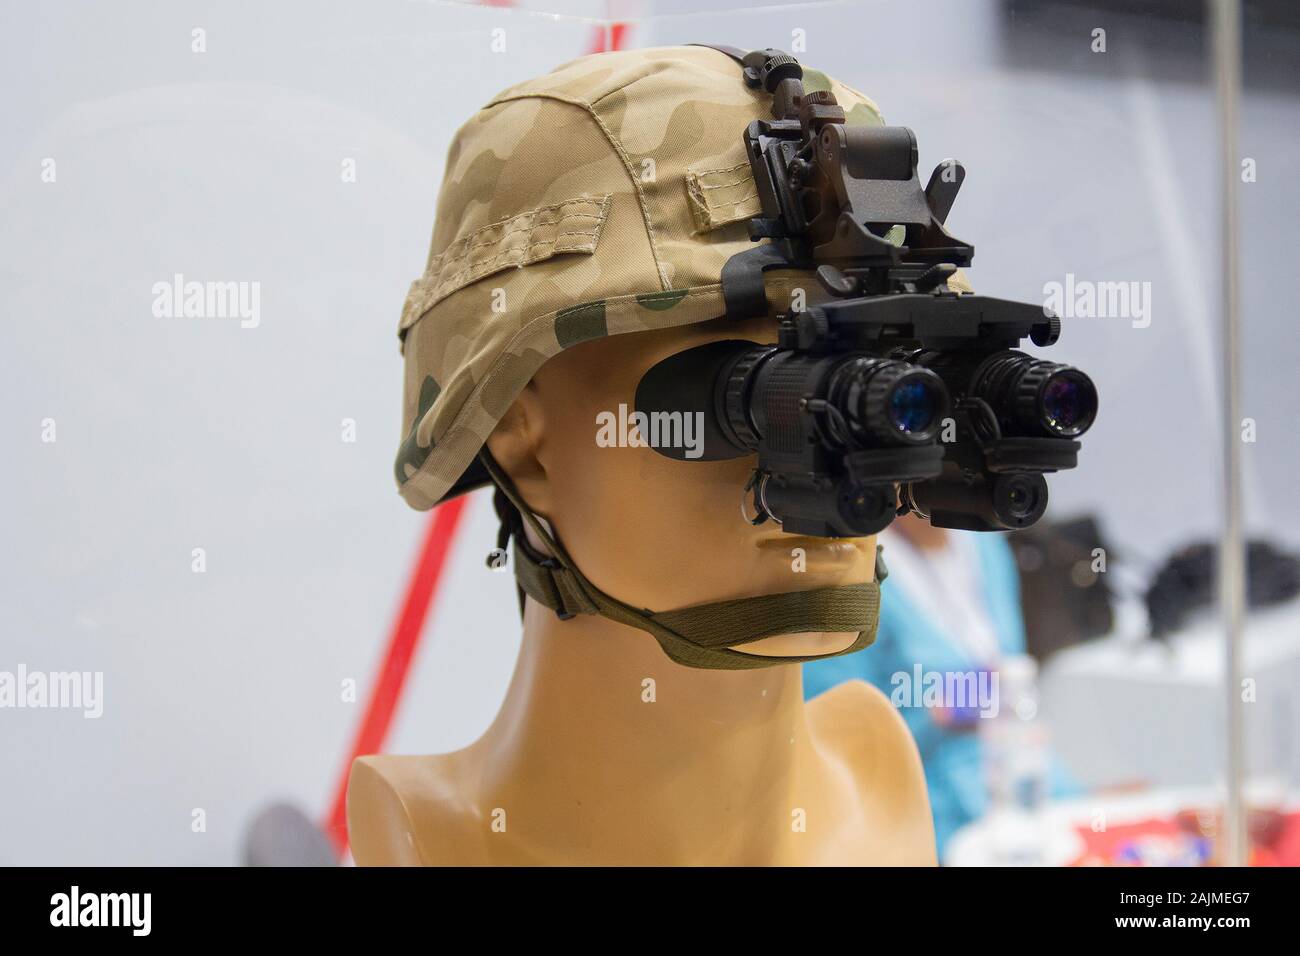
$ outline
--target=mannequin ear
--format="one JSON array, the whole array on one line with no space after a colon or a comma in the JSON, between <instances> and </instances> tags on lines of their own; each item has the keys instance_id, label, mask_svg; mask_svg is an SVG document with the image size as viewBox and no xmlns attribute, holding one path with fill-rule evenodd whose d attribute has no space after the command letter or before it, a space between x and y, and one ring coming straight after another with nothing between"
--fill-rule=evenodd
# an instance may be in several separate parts
<instances>
[{"instance_id":1,"label":"mannequin ear","mask_svg":"<svg viewBox=\"0 0 1300 956\"><path fill-rule=\"evenodd\" d=\"M542 405L534 382L529 382L500 420L485 443L493 457L510 478L529 506L538 514L545 514L549 512L550 497L548 476L538 454L543 433Z\"/></svg>"}]
</instances>

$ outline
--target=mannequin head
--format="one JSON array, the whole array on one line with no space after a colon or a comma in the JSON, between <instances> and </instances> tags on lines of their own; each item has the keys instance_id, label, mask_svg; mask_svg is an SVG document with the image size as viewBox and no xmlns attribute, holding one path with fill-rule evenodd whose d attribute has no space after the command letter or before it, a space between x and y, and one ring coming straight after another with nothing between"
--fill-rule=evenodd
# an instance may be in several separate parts
<instances>
[{"instance_id":1,"label":"mannequin head","mask_svg":"<svg viewBox=\"0 0 1300 956\"><path fill-rule=\"evenodd\" d=\"M723 320L597 339L570 348L544 364L505 414L487 442L490 450L534 512L546 518L573 559L595 586L633 606L663 611L730 599L872 581L875 567L875 537L847 539L810 538L783 533L773 521L754 527L741 517L742 490L755 463L752 457L715 462L670 460L648 447L602 447L597 443L598 415L634 407L635 388L648 368L675 352L720 339L746 339L761 343L775 342L776 320L763 318L741 323ZM835 653L853 644L856 633L778 635L738 647L742 652L769 656ZM530 544L542 547L530 533Z\"/></svg>"}]
</instances>

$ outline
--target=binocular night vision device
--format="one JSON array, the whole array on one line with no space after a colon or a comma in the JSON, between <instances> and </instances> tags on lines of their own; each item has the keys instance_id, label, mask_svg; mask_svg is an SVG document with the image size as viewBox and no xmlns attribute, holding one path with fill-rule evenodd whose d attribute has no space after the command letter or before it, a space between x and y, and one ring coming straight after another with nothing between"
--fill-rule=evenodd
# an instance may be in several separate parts
<instances>
[{"instance_id":1,"label":"binocular night vision device","mask_svg":"<svg viewBox=\"0 0 1300 956\"><path fill-rule=\"evenodd\" d=\"M1076 466L1080 437L1095 420L1099 397L1089 377L1077 368L1038 359L1016 349L1025 337L1040 348L1057 342L1061 321L1042 306L954 291L948 281L973 259L973 247L951 236L943 225L966 173L957 161L943 161L921 188L915 136L905 127L851 125L830 91L804 92L799 62L778 50L742 52L716 47L741 63L746 84L773 94L772 120L754 121L743 136L762 211L749 222L750 238L771 240L732 257L723 267L722 282L728 317L740 319L769 314L762 273L769 269L812 269L826 295L822 303L779 313L776 346L737 340L718 341L675 354L650 369L637 386L636 410L646 414L690 414L703 423L703 448L689 460L719 460L757 454L757 466L742 497L742 512L755 525L772 517L789 533L831 537L872 535L909 510L941 527L985 531L1025 529L1043 516L1049 496L1044 474ZM661 446L658 453L687 461L683 449Z\"/></svg>"}]
</instances>

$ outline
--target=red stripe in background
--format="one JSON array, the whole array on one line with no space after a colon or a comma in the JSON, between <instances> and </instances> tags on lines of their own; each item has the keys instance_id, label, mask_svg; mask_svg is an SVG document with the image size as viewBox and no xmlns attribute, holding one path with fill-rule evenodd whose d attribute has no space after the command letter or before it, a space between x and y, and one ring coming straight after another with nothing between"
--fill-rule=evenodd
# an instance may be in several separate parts
<instances>
[{"instance_id":1,"label":"red stripe in background","mask_svg":"<svg viewBox=\"0 0 1300 956\"><path fill-rule=\"evenodd\" d=\"M383 746L432 602L468 498L463 495L437 507L430 516L418 557L408 584L399 615L391 631L377 680L372 685L364 716L337 785L333 804L324 829L341 856L347 849L346 802L347 783L352 763L357 757L380 752Z\"/></svg>"},{"instance_id":2,"label":"red stripe in background","mask_svg":"<svg viewBox=\"0 0 1300 956\"><path fill-rule=\"evenodd\" d=\"M616 22L608 24L607 28L600 26L595 27L593 39L588 49L588 54L621 50L626 39L626 35L630 30L630 24Z\"/></svg>"},{"instance_id":3,"label":"red stripe in background","mask_svg":"<svg viewBox=\"0 0 1300 956\"><path fill-rule=\"evenodd\" d=\"M358 756L381 752L385 741L445 563L468 496L462 496L437 507L431 514L423 545L408 584L400 615L391 632L378 679L372 687L364 718L337 784L331 810L324 827L341 858L347 851L346 794L351 765ZM622 49L632 26L625 23L610 23L608 27L596 26L587 53L596 53ZM486 5L507 7L513 5L513 0L480 0Z\"/></svg>"}]
</instances>

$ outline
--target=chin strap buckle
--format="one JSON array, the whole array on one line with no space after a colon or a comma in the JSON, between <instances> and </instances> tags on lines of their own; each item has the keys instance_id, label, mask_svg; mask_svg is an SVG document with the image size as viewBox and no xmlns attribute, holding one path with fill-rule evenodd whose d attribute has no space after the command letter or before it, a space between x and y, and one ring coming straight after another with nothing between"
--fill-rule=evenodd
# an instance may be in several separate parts
<instances>
[{"instance_id":1,"label":"chin strap buckle","mask_svg":"<svg viewBox=\"0 0 1300 956\"><path fill-rule=\"evenodd\" d=\"M522 590L540 604L554 611L560 620L567 620L581 613L596 613L597 606L582 589L572 572L553 556L537 553L519 534L514 537L514 564L517 582Z\"/></svg>"},{"instance_id":2,"label":"chin strap buckle","mask_svg":"<svg viewBox=\"0 0 1300 956\"><path fill-rule=\"evenodd\" d=\"M553 557L545 556L537 559L536 563L539 568L549 571L555 600L555 605L552 609L560 621L568 620L576 616L576 612L569 611L564 603L563 591L559 584L558 573L565 570L558 560Z\"/></svg>"}]
</instances>

